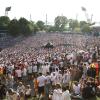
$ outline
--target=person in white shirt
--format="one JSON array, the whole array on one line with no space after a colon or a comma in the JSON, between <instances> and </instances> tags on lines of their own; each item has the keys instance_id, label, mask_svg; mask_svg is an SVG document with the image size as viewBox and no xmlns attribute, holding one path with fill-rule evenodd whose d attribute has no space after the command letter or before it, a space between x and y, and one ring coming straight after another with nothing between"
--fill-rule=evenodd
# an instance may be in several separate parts
<instances>
[{"instance_id":1,"label":"person in white shirt","mask_svg":"<svg viewBox=\"0 0 100 100\"><path fill-rule=\"evenodd\" d=\"M67 82L67 71L65 69L62 79L63 84L66 84Z\"/></svg>"},{"instance_id":2,"label":"person in white shirt","mask_svg":"<svg viewBox=\"0 0 100 100\"><path fill-rule=\"evenodd\" d=\"M63 84L69 83L71 79L71 74L69 70L70 69L68 69L64 71L63 80Z\"/></svg>"},{"instance_id":3,"label":"person in white shirt","mask_svg":"<svg viewBox=\"0 0 100 100\"><path fill-rule=\"evenodd\" d=\"M62 100L62 90L60 84L56 84L56 89L54 89L53 93L52 100Z\"/></svg>"},{"instance_id":4,"label":"person in white shirt","mask_svg":"<svg viewBox=\"0 0 100 100\"><path fill-rule=\"evenodd\" d=\"M22 78L25 83L26 83L27 77L27 69L24 67L22 71Z\"/></svg>"},{"instance_id":5,"label":"person in white shirt","mask_svg":"<svg viewBox=\"0 0 100 100\"><path fill-rule=\"evenodd\" d=\"M45 75L46 75L46 64L44 64L40 67L42 67L42 74Z\"/></svg>"},{"instance_id":6,"label":"person in white shirt","mask_svg":"<svg viewBox=\"0 0 100 100\"><path fill-rule=\"evenodd\" d=\"M51 82L51 77L49 72L47 72L46 79L46 84L50 84Z\"/></svg>"},{"instance_id":7,"label":"person in white shirt","mask_svg":"<svg viewBox=\"0 0 100 100\"><path fill-rule=\"evenodd\" d=\"M69 91L69 86L64 87L66 86L62 87L63 92L62 95L62 100L71 100L71 95Z\"/></svg>"},{"instance_id":8,"label":"person in white shirt","mask_svg":"<svg viewBox=\"0 0 100 100\"><path fill-rule=\"evenodd\" d=\"M30 85L27 85L25 91L25 100L32 98L31 97L31 90Z\"/></svg>"},{"instance_id":9,"label":"person in white shirt","mask_svg":"<svg viewBox=\"0 0 100 100\"><path fill-rule=\"evenodd\" d=\"M32 69L33 73L37 73L37 65L36 64L32 64Z\"/></svg>"},{"instance_id":10,"label":"person in white shirt","mask_svg":"<svg viewBox=\"0 0 100 100\"><path fill-rule=\"evenodd\" d=\"M56 84L59 83L63 84L62 83L62 75L60 70L58 74L56 77Z\"/></svg>"},{"instance_id":11,"label":"person in white shirt","mask_svg":"<svg viewBox=\"0 0 100 100\"><path fill-rule=\"evenodd\" d=\"M26 77L27 75L27 69L24 67L22 71L22 75Z\"/></svg>"},{"instance_id":12,"label":"person in white shirt","mask_svg":"<svg viewBox=\"0 0 100 100\"><path fill-rule=\"evenodd\" d=\"M57 82L56 78L57 80L56 76L57 76L55 72L52 72L51 75L51 79L52 85L56 85L56 80Z\"/></svg>"},{"instance_id":13,"label":"person in white shirt","mask_svg":"<svg viewBox=\"0 0 100 100\"><path fill-rule=\"evenodd\" d=\"M17 88L17 92L20 93L18 94L25 93L25 87L22 82L19 82L19 84Z\"/></svg>"},{"instance_id":14,"label":"person in white shirt","mask_svg":"<svg viewBox=\"0 0 100 100\"><path fill-rule=\"evenodd\" d=\"M44 64L42 64L41 68L42 66L42 74L45 75L46 75L47 71L47 67L45 62Z\"/></svg>"},{"instance_id":15,"label":"person in white shirt","mask_svg":"<svg viewBox=\"0 0 100 100\"><path fill-rule=\"evenodd\" d=\"M46 82L46 78L43 74L42 76L42 73L39 73L40 76L37 78L39 88L38 86L38 88L39 98L41 95L44 96L44 87Z\"/></svg>"},{"instance_id":16,"label":"person in white shirt","mask_svg":"<svg viewBox=\"0 0 100 100\"><path fill-rule=\"evenodd\" d=\"M6 94L6 96L7 100L18 100L19 98L19 94L12 89L9 89Z\"/></svg>"},{"instance_id":17,"label":"person in white shirt","mask_svg":"<svg viewBox=\"0 0 100 100\"><path fill-rule=\"evenodd\" d=\"M49 72L51 71L49 69L50 67L49 61L46 65L46 71Z\"/></svg>"},{"instance_id":18,"label":"person in white shirt","mask_svg":"<svg viewBox=\"0 0 100 100\"><path fill-rule=\"evenodd\" d=\"M64 64L62 60L60 63L60 68L62 68Z\"/></svg>"},{"instance_id":19,"label":"person in white shirt","mask_svg":"<svg viewBox=\"0 0 100 100\"><path fill-rule=\"evenodd\" d=\"M27 71L29 75L32 75L32 65L30 63L27 68Z\"/></svg>"},{"instance_id":20,"label":"person in white shirt","mask_svg":"<svg viewBox=\"0 0 100 100\"><path fill-rule=\"evenodd\" d=\"M22 72L20 68L19 68L15 70L15 72L17 75L18 80L21 80L22 76Z\"/></svg>"},{"instance_id":21,"label":"person in white shirt","mask_svg":"<svg viewBox=\"0 0 100 100\"><path fill-rule=\"evenodd\" d=\"M77 83L79 82L75 82L73 85L73 91L75 95L79 95L80 93L80 84Z\"/></svg>"}]
</instances>

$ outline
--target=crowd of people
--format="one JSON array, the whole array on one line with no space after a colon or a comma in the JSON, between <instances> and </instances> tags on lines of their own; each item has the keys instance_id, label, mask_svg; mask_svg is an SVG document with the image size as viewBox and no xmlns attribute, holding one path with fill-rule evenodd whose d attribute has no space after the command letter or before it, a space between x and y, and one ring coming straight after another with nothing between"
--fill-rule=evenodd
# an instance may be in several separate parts
<instances>
[{"instance_id":1,"label":"crowd of people","mask_svg":"<svg viewBox=\"0 0 100 100\"><path fill-rule=\"evenodd\" d=\"M38 34L35 36L29 37L21 42L17 44L13 47L10 47L5 49L0 52L0 100L2 100L6 97L7 100L35 100L31 97L37 98L41 100L91 100L95 98L96 98L96 96L100 97L100 64L99 60L100 56L100 37L95 37L82 35L74 34L64 34L54 33L52 34ZM42 46L46 45L49 41L53 44L53 48L43 48Z\"/></svg>"}]
</instances>

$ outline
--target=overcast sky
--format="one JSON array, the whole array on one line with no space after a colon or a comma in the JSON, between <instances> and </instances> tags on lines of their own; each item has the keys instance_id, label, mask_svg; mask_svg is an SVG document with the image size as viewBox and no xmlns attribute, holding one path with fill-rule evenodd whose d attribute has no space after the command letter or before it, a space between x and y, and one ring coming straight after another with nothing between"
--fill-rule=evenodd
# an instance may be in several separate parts
<instances>
[{"instance_id":1,"label":"overcast sky","mask_svg":"<svg viewBox=\"0 0 100 100\"><path fill-rule=\"evenodd\" d=\"M93 21L100 22L100 0L0 0L0 16L3 16L5 13L5 8L9 6L11 6L12 7L10 13L9 11L8 15L11 19L15 18L19 19L20 17L24 17L28 19L29 21L30 17L30 13L31 15L31 19L35 21L40 20L45 21L46 19L46 13L47 15L47 20L50 24L51 23L53 22L55 17L59 15L63 15L67 17L68 19L72 18L76 19L77 18L79 20L86 20L85 14L84 13L81 9L82 6L86 8L87 10L87 12L90 19L92 14L93 14Z\"/></svg>"}]
</instances>

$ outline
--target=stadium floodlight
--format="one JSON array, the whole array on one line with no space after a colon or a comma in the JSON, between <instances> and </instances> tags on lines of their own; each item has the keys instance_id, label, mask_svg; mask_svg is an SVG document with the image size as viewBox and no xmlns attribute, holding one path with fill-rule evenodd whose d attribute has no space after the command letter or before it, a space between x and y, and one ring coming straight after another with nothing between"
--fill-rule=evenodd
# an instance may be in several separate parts
<instances>
[{"instance_id":1,"label":"stadium floodlight","mask_svg":"<svg viewBox=\"0 0 100 100\"><path fill-rule=\"evenodd\" d=\"M86 11L86 8L85 7L81 7L82 11Z\"/></svg>"},{"instance_id":2,"label":"stadium floodlight","mask_svg":"<svg viewBox=\"0 0 100 100\"><path fill-rule=\"evenodd\" d=\"M6 7L5 11L10 11L11 9L11 7Z\"/></svg>"},{"instance_id":3,"label":"stadium floodlight","mask_svg":"<svg viewBox=\"0 0 100 100\"><path fill-rule=\"evenodd\" d=\"M5 10L5 16L8 16L8 11L11 11L11 5L10 7L6 7Z\"/></svg>"}]
</instances>

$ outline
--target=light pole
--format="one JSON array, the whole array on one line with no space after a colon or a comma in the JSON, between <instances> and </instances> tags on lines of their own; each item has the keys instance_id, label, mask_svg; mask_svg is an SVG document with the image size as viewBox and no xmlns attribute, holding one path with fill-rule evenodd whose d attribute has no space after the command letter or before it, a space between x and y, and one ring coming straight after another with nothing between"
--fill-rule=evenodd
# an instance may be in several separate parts
<instances>
[{"instance_id":1,"label":"light pole","mask_svg":"<svg viewBox=\"0 0 100 100\"><path fill-rule=\"evenodd\" d=\"M87 19L87 22L89 22L88 14L86 8L85 7L81 7L82 11L84 11L86 19Z\"/></svg>"},{"instance_id":2,"label":"light pole","mask_svg":"<svg viewBox=\"0 0 100 100\"><path fill-rule=\"evenodd\" d=\"M11 11L11 7L6 7L5 12L5 16L8 16L8 11Z\"/></svg>"}]
</instances>

